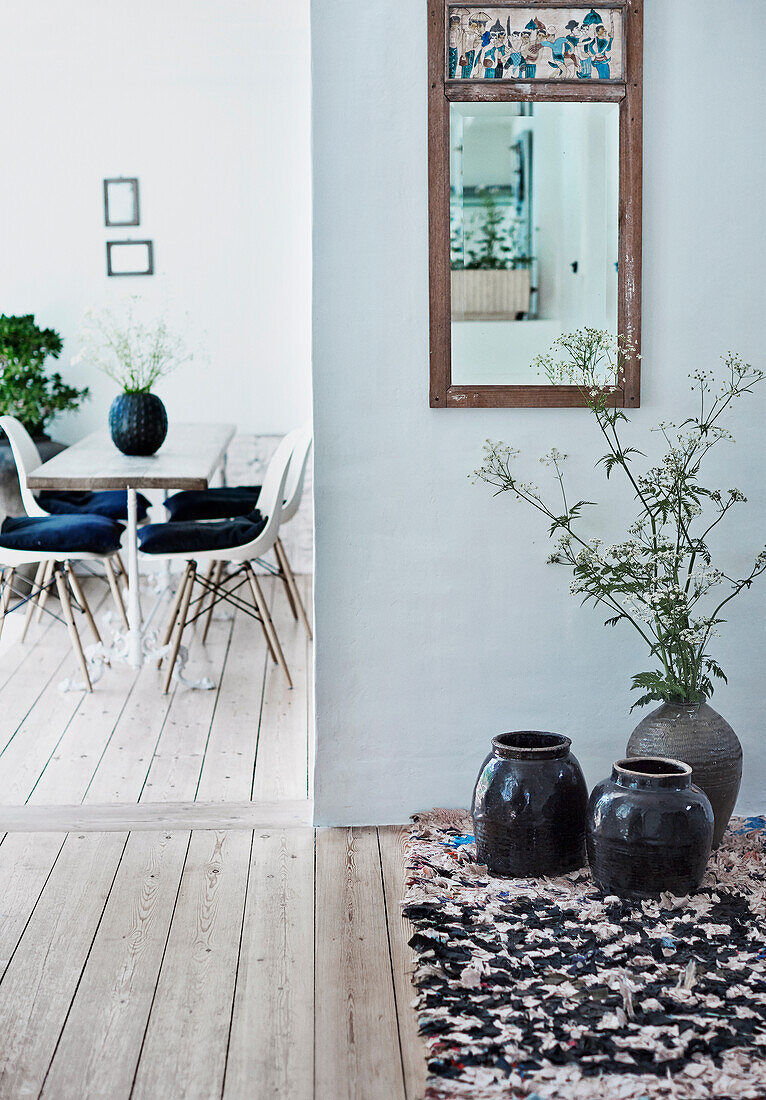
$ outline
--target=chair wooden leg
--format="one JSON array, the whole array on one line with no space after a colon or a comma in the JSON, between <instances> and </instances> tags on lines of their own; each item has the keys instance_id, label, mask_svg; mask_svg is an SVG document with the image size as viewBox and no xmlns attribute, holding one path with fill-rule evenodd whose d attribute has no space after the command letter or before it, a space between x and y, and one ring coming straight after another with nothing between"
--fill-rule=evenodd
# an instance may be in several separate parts
<instances>
[{"instance_id":1,"label":"chair wooden leg","mask_svg":"<svg viewBox=\"0 0 766 1100\"><path fill-rule=\"evenodd\" d=\"M164 648L170 641L174 629L185 590L186 584L191 568L191 563L187 562L179 580L178 584L169 615L166 622L166 630L160 648ZM157 662L157 669L161 668L163 659L161 656Z\"/></svg>"},{"instance_id":2,"label":"chair wooden leg","mask_svg":"<svg viewBox=\"0 0 766 1100\"><path fill-rule=\"evenodd\" d=\"M1 636L5 620L12 594L12 586L15 575L15 568L11 567L7 572L3 571L2 582L2 594L0 597L0 636Z\"/></svg>"},{"instance_id":3,"label":"chair wooden leg","mask_svg":"<svg viewBox=\"0 0 766 1100\"><path fill-rule=\"evenodd\" d=\"M127 571L120 553L121 552L117 551L114 556L115 557L120 576L121 576L127 580Z\"/></svg>"},{"instance_id":4,"label":"chair wooden leg","mask_svg":"<svg viewBox=\"0 0 766 1100\"><path fill-rule=\"evenodd\" d=\"M123 598L120 589L118 580L113 563L109 558L105 558L104 561L105 570L114 603L121 618L125 629L129 630L129 625Z\"/></svg>"},{"instance_id":5,"label":"chair wooden leg","mask_svg":"<svg viewBox=\"0 0 766 1100\"><path fill-rule=\"evenodd\" d=\"M289 687L292 688L292 681L277 634L272 621L264 596L257 578L249 562L246 562L245 568L255 603L262 621L263 630L277 661L285 676Z\"/></svg>"},{"instance_id":6,"label":"chair wooden leg","mask_svg":"<svg viewBox=\"0 0 766 1100\"><path fill-rule=\"evenodd\" d=\"M210 593L210 601L205 613L203 630L201 639L203 646L206 642L209 630L212 620L216 597L215 591ZM220 585L225 564L223 560L216 562L211 562L204 579L209 582L215 568L215 573L213 581L214 585Z\"/></svg>"},{"instance_id":7,"label":"chair wooden leg","mask_svg":"<svg viewBox=\"0 0 766 1100\"><path fill-rule=\"evenodd\" d=\"M196 574L196 564L192 561L188 566L183 595L177 621L175 635L167 667L163 689L163 693L168 694L173 672L180 648L183 631L185 629L189 606L194 586Z\"/></svg>"},{"instance_id":8,"label":"chair wooden leg","mask_svg":"<svg viewBox=\"0 0 766 1100\"><path fill-rule=\"evenodd\" d=\"M92 693L92 686L85 657L77 628L75 623L65 575L60 568L56 567L54 571L55 579L60 601L74 650L84 678L87 690Z\"/></svg>"},{"instance_id":9,"label":"chair wooden leg","mask_svg":"<svg viewBox=\"0 0 766 1100\"><path fill-rule=\"evenodd\" d=\"M51 582L53 577L54 565L54 561L50 560L46 563L46 567L42 581L42 590L39 595L37 603L38 609L36 619L37 624L41 621L46 603L49 595Z\"/></svg>"},{"instance_id":10,"label":"chair wooden leg","mask_svg":"<svg viewBox=\"0 0 766 1100\"><path fill-rule=\"evenodd\" d=\"M272 644L271 637L262 626L264 636L271 659L277 664L277 655ZM261 615L260 609L252 585L249 585L254 604L255 611L260 618Z\"/></svg>"},{"instance_id":11,"label":"chair wooden leg","mask_svg":"<svg viewBox=\"0 0 766 1100\"><path fill-rule=\"evenodd\" d=\"M47 561L41 561L38 566L34 581L28 597L28 601L24 625L20 641L23 643L25 639L37 605L37 600L42 582L47 566Z\"/></svg>"},{"instance_id":12,"label":"chair wooden leg","mask_svg":"<svg viewBox=\"0 0 766 1100\"><path fill-rule=\"evenodd\" d=\"M313 635L292 568L281 540L277 538L275 545L275 552L284 577L288 593L292 590L292 604L294 613L297 606L297 613L294 617L299 617L305 628L309 639L313 639Z\"/></svg>"},{"instance_id":13,"label":"chair wooden leg","mask_svg":"<svg viewBox=\"0 0 766 1100\"><path fill-rule=\"evenodd\" d=\"M285 568L278 544L278 539L274 546L274 551L279 571L277 575L284 586L285 593L293 618L297 620L298 616L297 608Z\"/></svg>"},{"instance_id":14,"label":"chair wooden leg","mask_svg":"<svg viewBox=\"0 0 766 1100\"><path fill-rule=\"evenodd\" d=\"M77 602L83 611L96 641L100 643L102 640L89 606L83 592L79 581L70 562L66 562L66 571L70 586Z\"/></svg>"}]
</instances>

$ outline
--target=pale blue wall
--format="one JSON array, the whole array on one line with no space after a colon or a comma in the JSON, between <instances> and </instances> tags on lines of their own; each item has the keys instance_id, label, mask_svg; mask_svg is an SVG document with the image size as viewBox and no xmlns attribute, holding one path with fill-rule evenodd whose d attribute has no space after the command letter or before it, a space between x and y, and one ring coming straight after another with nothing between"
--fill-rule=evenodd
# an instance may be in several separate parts
<instances>
[{"instance_id":1,"label":"pale blue wall","mask_svg":"<svg viewBox=\"0 0 766 1100\"><path fill-rule=\"evenodd\" d=\"M491 735L509 728L550 729L568 733L592 783L604 774L639 718L630 715L630 674L649 665L628 631L606 631L599 616L568 596L568 575L543 564L549 546L543 523L468 481L487 435L521 446L531 478L540 479L537 456L554 444L571 454L570 475L591 499L605 493L592 464L600 452L587 412L578 410L431 410L428 406L428 344L425 2L394 6L382 0L313 0L314 333L317 541L317 697L316 812L319 823L396 821L431 805L465 805ZM752 35L722 50L709 40L722 21L718 0L646 0L643 406L633 419L641 438L655 421L683 414L689 370L710 365L731 346L764 366L763 196L766 192L763 122L766 75ZM765 810L766 741L763 726L766 583L732 610L718 653L731 681L716 703L738 731L747 752L741 808ZM732 569L741 571L766 540L766 486L762 475L766 392L742 402L737 448L725 451L720 483L741 487L751 500L724 540ZM738 26L758 27L760 0L736 4ZM602 510L601 527L619 534L620 504Z\"/></svg>"}]
</instances>

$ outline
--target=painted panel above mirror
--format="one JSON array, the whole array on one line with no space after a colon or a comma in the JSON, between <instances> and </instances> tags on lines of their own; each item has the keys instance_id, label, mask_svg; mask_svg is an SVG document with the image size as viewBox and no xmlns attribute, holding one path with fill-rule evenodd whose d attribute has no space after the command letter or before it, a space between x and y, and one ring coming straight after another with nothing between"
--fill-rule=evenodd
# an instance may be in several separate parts
<instances>
[{"instance_id":1,"label":"painted panel above mirror","mask_svg":"<svg viewBox=\"0 0 766 1100\"><path fill-rule=\"evenodd\" d=\"M619 106L611 103L454 102L450 104L450 234L452 380L455 385L532 385L545 383L533 363L560 334L585 326L617 332L619 220Z\"/></svg>"},{"instance_id":2,"label":"painted panel above mirror","mask_svg":"<svg viewBox=\"0 0 766 1100\"><path fill-rule=\"evenodd\" d=\"M446 64L448 80L466 81L471 80L539 81L562 80L607 82L623 80L624 32L622 6L578 7L501 6L449 5L448 13Z\"/></svg>"}]
</instances>

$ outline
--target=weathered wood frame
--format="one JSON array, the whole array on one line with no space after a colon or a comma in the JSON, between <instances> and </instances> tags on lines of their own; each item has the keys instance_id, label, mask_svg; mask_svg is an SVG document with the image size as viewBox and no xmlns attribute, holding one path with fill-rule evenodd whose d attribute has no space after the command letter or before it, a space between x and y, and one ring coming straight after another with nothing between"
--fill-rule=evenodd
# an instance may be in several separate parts
<instances>
[{"instance_id":1,"label":"weathered wood frame","mask_svg":"<svg viewBox=\"0 0 766 1100\"><path fill-rule=\"evenodd\" d=\"M643 0L611 0L600 7L624 10L623 80L582 82L560 79L545 81L467 81L446 79L446 31L449 0L428 0L428 84L430 336L430 407L439 408L544 407L581 407L585 402L576 387L545 385L455 385L452 381L451 342L450 237L450 162L449 107L451 102L614 102L619 104L619 213L618 330L634 345L636 353L626 364L614 403L633 408L640 406L642 199ZM576 0L493 0L491 7L576 8Z\"/></svg>"}]
</instances>

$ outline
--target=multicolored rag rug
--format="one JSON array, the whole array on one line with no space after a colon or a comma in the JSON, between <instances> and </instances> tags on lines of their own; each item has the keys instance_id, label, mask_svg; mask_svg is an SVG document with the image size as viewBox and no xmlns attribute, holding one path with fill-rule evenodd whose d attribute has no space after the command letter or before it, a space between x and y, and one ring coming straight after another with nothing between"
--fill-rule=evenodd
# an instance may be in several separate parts
<instances>
[{"instance_id":1,"label":"multicolored rag rug","mask_svg":"<svg viewBox=\"0 0 766 1100\"><path fill-rule=\"evenodd\" d=\"M495 1100L520 1097L565 1100L634 1100L672 1097L681 1100L764 1100L766 1096L766 818L733 819L722 845L712 857L700 893L681 900L670 895L637 905L599 896L586 869L554 880L493 880L475 859L471 818L462 811L438 810L415 817L408 845L409 877L404 910L414 926L416 1005L429 1056L428 1100Z\"/></svg>"}]
</instances>

